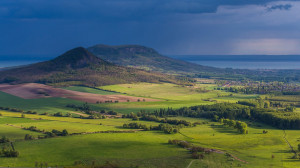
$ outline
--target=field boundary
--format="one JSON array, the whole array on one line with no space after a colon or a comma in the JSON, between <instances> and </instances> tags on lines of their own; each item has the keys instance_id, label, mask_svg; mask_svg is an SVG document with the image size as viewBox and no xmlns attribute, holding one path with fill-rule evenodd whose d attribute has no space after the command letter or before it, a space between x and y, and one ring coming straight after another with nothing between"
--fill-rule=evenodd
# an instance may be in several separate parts
<instances>
[{"instance_id":1,"label":"field boundary","mask_svg":"<svg viewBox=\"0 0 300 168\"><path fill-rule=\"evenodd\" d=\"M283 130L284 134L284 136L283 137L286 142L289 146L292 152L296 154L296 152L293 148L291 144L289 142L286 137L286 133L285 130Z\"/></svg>"}]
</instances>

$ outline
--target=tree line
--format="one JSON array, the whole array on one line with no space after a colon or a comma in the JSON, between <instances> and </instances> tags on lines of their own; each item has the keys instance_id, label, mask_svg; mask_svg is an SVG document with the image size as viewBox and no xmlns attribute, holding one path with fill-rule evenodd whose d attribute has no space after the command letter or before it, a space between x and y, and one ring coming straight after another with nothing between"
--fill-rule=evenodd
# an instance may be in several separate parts
<instances>
[{"instance_id":1,"label":"tree line","mask_svg":"<svg viewBox=\"0 0 300 168\"><path fill-rule=\"evenodd\" d=\"M168 124L160 124L157 126L153 126L151 125L149 126L136 123L131 123L127 124L123 124L123 128L136 129L143 129L145 131L153 131L155 130L162 131L167 134L174 134L178 133L181 127Z\"/></svg>"},{"instance_id":2,"label":"tree line","mask_svg":"<svg viewBox=\"0 0 300 168\"><path fill-rule=\"evenodd\" d=\"M201 105L189 107L185 107L177 109L173 109L171 108L155 110L154 112L149 112L145 114L152 115L163 118L169 116L179 116L197 118L206 118L214 120L215 116L218 116L219 119L223 118L233 120L240 120L244 119L257 120L273 126L282 129L300 129L300 117L298 113L289 112L281 111L279 112L273 109L267 108L263 108L260 106L253 106L250 104L244 104L246 103L241 101L237 103L221 103L210 105Z\"/></svg>"}]
</instances>

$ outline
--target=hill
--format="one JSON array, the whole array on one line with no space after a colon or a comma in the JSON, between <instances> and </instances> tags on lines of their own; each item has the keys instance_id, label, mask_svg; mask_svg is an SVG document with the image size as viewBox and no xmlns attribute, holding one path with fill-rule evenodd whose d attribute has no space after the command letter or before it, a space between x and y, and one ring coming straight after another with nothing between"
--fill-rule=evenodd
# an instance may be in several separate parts
<instances>
[{"instance_id":1,"label":"hill","mask_svg":"<svg viewBox=\"0 0 300 168\"><path fill-rule=\"evenodd\" d=\"M116 84L136 82L167 82L176 83L177 81L174 77L158 73L152 73L142 70L116 65L103 60L97 57L82 47L77 48L73 49L52 60L38 63L30 65L23 67L15 68L7 70L0 71L0 83L24 83L33 82L57 85L77 85L96 86L112 84Z\"/></svg>"},{"instance_id":2,"label":"hill","mask_svg":"<svg viewBox=\"0 0 300 168\"><path fill-rule=\"evenodd\" d=\"M118 46L100 45L96 45L86 49L98 57L109 62L124 66L135 67L143 69L161 72L174 74L178 74L197 73L204 71L216 71L218 68L209 67L183 61L164 56L160 54L156 51L154 49L142 46L136 45L122 45Z\"/></svg>"}]
</instances>

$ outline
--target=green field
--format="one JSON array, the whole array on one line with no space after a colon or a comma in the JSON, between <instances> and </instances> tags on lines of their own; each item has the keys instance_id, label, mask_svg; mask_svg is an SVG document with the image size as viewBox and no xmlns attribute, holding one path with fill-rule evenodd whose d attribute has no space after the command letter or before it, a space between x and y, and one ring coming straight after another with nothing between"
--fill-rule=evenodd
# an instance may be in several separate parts
<instances>
[{"instance_id":1,"label":"green field","mask_svg":"<svg viewBox=\"0 0 300 168\"><path fill-rule=\"evenodd\" d=\"M222 91L212 90L215 85L209 84L199 84L194 87L196 88L187 87L166 83L161 84L143 83L136 84L129 84L102 86L101 89L109 90L123 93L126 95L159 99L162 101L150 102L136 102L114 103L90 104L91 107L95 110L112 110L123 113L137 112L141 110L152 111L161 108L166 108L170 107L175 108L185 107L197 105L212 104L216 102L235 102L241 99L252 99L258 97L255 95L249 95L233 94L231 97L229 93ZM68 104L82 105L84 102L74 100L65 98L55 98L27 99L23 99L0 91L0 106L3 107L17 108L25 111L29 110L38 112L39 113L46 113L52 114L57 112L61 112L65 114L69 112L76 116L77 111L73 109L65 107ZM116 94L113 92L105 91L79 86L72 86L67 88L71 90L100 94ZM202 92L200 88L208 90L206 92Z\"/></svg>"},{"instance_id":2,"label":"green field","mask_svg":"<svg viewBox=\"0 0 300 168\"><path fill-rule=\"evenodd\" d=\"M84 104L84 102L79 101L66 98L53 97L49 98L31 99L25 99L5 93L0 91L0 107L4 107L15 108L25 111L33 111L39 113L46 113L53 114L58 112L62 112L63 114L70 113L74 116L78 116L78 112L73 109L69 108L66 107L67 104L72 104L80 106ZM103 109L103 107L95 106L94 104L90 104L91 107L95 110L99 110Z\"/></svg>"},{"instance_id":3,"label":"green field","mask_svg":"<svg viewBox=\"0 0 300 168\"><path fill-rule=\"evenodd\" d=\"M134 112L138 112L142 109L148 111L152 111L161 108L166 108L170 107L175 108L185 107L197 105L213 104L216 102L236 102L241 99L252 99L257 98L258 95L251 95L233 94L230 97L230 93L218 90L212 90L217 85L209 84L198 84L194 87L185 87L168 83L159 84L147 83L139 83L135 84L128 84L112 85L99 87L99 88L123 93L124 94L135 96L139 96L152 98L164 100L159 102L132 102L128 103L108 104L102 104L98 106L106 109L110 109L124 113Z\"/></svg>"},{"instance_id":4,"label":"green field","mask_svg":"<svg viewBox=\"0 0 300 168\"><path fill-rule=\"evenodd\" d=\"M66 129L71 133L76 133L111 130L127 130L121 127L125 123L130 123L132 119L83 119L26 114L25 118L20 118L20 113L6 112L1 110L2 118L6 120L1 122L0 127L1 133L16 141L14 144L15 148L20 152L20 158L3 158L0 166L34 166L35 162L47 162L49 166L62 165L73 165L74 161L81 161L82 163L89 164L94 161L100 164L109 161L123 166L138 165L141 167L159 167L159 165L166 165L163 167L186 167L192 160L187 150L176 146L167 144L168 139L176 139L185 140L203 147L213 148L228 152L238 158L250 162L246 164L237 160L233 161L229 161L224 154L213 153L205 157L205 159L200 161L195 160L190 167L203 167L207 166L214 167L229 167L231 166L236 167L240 166L245 167L297 167L300 163L300 161L289 159L294 155L289 152L289 148L283 138L283 131L258 123L253 123L249 129L249 134L245 135L238 134L234 129L224 127L217 123L205 119L201 119L181 117L174 117L177 119L183 119L192 122L209 122L195 127L181 129L181 134L166 134L156 131L140 131L133 133L102 133L70 136L28 141L21 141L25 134L39 135L40 133L24 130L18 127L35 126L40 129L47 131L54 129L61 130ZM295 148L300 137L297 130L293 131L287 131L287 138ZM138 123L152 125L156 125L159 123L146 121L138 121ZM266 129L270 132L267 134L262 134L262 129ZM270 158L273 154L275 158ZM9 121L10 125L6 125Z\"/></svg>"},{"instance_id":5,"label":"green field","mask_svg":"<svg viewBox=\"0 0 300 168\"><path fill-rule=\"evenodd\" d=\"M127 167L133 166L146 167L172 167L185 168L207 167L217 168L222 167L273 167L284 167L291 168L300 166L300 160L290 159L294 156L284 138L284 131L261 123L247 121L249 133L245 135L239 134L235 129L226 127L218 123L205 119L181 117L171 117L175 119L204 123L195 127L182 128L178 134L165 134L160 131L145 131L133 129L126 129L121 126L126 123L136 122L143 125L156 126L159 122L145 121L134 121L128 118L84 119L69 117L56 117L48 115L25 114L25 118L21 118L21 113L5 111L0 111L0 136L5 136L12 140L15 148L21 155L17 158L1 158L0 166L5 167L35 167L35 162L46 163L50 166L73 166L76 160L86 166L94 163L103 165L106 161ZM116 111L120 113L137 112L141 110L151 111L161 108L177 108L195 105L212 104L219 102L236 102L240 100L256 99L258 95L234 94L214 89L215 85L211 84L198 84L193 87L184 87L172 84L158 84L141 83L135 84L114 85L101 87L102 89L114 91L127 95L156 98L162 100L157 102L137 102L90 104L91 108L98 110L104 109ZM0 106L35 111L39 113L47 112L51 114L58 112L66 113L70 112L74 115L79 112L65 106L69 104L83 105L83 102L62 98L24 99L0 92ZM224 153L216 153L206 154L203 160L192 159L191 155L186 149L173 145L168 144L168 139L175 139L184 140L201 147L217 149L234 155L237 159L228 159ZM82 133L78 135L24 141L25 134L29 134L37 137L45 134L21 129L29 126L34 126L41 130L48 131L55 129L61 131L65 129L70 133ZM299 130L286 130L286 139L296 150L300 140ZM105 94L110 92L75 86L66 89L99 94ZM99 131L119 131L115 133L93 133ZM263 130L268 130L268 134L262 134ZM129 133L123 133L130 130L136 131ZM296 109L297 114L300 109Z\"/></svg>"},{"instance_id":6,"label":"green field","mask_svg":"<svg viewBox=\"0 0 300 168\"><path fill-rule=\"evenodd\" d=\"M113 92L97 89L87 87L79 86L70 86L62 88L63 89L75 91L90 93L98 94L103 95L107 95L120 94L118 93Z\"/></svg>"}]
</instances>

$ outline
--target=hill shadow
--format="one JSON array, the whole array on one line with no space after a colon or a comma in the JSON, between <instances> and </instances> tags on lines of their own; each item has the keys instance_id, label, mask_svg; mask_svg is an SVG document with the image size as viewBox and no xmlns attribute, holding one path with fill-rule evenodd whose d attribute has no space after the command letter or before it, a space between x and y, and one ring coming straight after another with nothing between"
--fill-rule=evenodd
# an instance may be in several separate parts
<instances>
[{"instance_id":1,"label":"hill shadow","mask_svg":"<svg viewBox=\"0 0 300 168\"><path fill-rule=\"evenodd\" d=\"M210 125L211 128L220 133L224 133L232 135L238 135L239 133L233 128L226 127L222 125Z\"/></svg>"}]
</instances>

